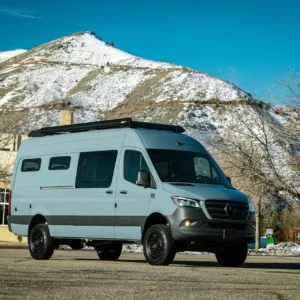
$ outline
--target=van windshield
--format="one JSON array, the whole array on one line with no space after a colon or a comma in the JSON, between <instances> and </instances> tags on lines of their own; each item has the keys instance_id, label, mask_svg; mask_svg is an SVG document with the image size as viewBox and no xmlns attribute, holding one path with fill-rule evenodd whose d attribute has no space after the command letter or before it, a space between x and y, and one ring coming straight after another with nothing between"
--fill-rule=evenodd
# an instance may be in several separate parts
<instances>
[{"instance_id":1,"label":"van windshield","mask_svg":"<svg viewBox=\"0 0 300 300\"><path fill-rule=\"evenodd\" d=\"M192 183L215 184L230 186L229 182L219 167L212 158L208 155L200 153L187 151L168 150L160 149L147 149L148 153L157 172L163 182L185 182Z\"/></svg>"}]
</instances>

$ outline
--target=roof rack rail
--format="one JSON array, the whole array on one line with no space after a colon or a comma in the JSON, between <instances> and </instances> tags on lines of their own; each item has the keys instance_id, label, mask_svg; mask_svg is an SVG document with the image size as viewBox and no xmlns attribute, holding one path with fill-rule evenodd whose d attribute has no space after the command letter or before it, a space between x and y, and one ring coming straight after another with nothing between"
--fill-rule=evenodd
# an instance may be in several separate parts
<instances>
[{"instance_id":1,"label":"roof rack rail","mask_svg":"<svg viewBox=\"0 0 300 300\"><path fill-rule=\"evenodd\" d=\"M123 119L118 119L102 121L75 124L59 126L51 127L46 127L31 131L28 135L28 137L40 137L59 134L81 132L93 130L99 130L117 128L141 128L161 130L170 131L178 133L186 132L184 128L180 126L163 124L133 121L131 118L125 118Z\"/></svg>"}]
</instances>

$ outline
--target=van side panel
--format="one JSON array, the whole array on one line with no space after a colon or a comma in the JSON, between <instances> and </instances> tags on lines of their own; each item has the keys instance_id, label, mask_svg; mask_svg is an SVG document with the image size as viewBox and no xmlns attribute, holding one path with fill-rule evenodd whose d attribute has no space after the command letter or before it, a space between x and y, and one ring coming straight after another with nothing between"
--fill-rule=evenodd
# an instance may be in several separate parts
<instances>
[{"instance_id":1,"label":"van side panel","mask_svg":"<svg viewBox=\"0 0 300 300\"><path fill-rule=\"evenodd\" d=\"M115 238L115 196L117 172L121 149L125 132L120 130L108 131L102 132L93 132L36 138L25 141L19 152L19 163L15 168L14 175L12 217L11 227L13 232L22 235L27 235L30 221L37 214L44 216L49 226L51 236L55 237L82 238ZM109 150L117 151L115 169L110 188L75 188L78 160L81 152L104 151ZM48 170L50 158L58 156L71 156L70 168L66 170ZM21 172L22 160L29 158L41 158L42 162L40 170L35 172ZM112 189L113 193L106 193Z\"/></svg>"}]
</instances>

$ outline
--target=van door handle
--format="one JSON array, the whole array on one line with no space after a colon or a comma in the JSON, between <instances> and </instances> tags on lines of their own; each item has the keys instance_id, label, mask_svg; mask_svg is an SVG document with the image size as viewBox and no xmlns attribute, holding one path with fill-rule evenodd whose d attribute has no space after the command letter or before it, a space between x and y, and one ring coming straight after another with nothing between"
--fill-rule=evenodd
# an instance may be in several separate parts
<instances>
[{"instance_id":1,"label":"van door handle","mask_svg":"<svg viewBox=\"0 0 300 300\"><path fill-rule=\"evenodd\" d=\"M111 190L107 190L106 193L109 194L113 194L113 191Z\"/></svg>"},{"instance_id":2,"label":"van door handle","mask_svg":"<svg viewBox=\"0 0 300 300\"><path fill-rule=\"evenodd\" d=\"M120 193L123 194L127 194L127 190L121 190Z\"/></svg>"}]
</instances>

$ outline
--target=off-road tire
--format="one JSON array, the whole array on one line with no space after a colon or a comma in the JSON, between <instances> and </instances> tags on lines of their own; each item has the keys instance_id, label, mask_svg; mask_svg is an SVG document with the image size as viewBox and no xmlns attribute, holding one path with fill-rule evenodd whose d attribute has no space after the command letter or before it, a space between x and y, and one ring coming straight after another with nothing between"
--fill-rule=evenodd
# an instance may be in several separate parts
<instances>
[{"instance_id":1,"label":"off-road tire","mask_svg":"<svg viewBox=\"0 0 300 300\"><path fill-rule=\"evenodd\" d=\"M29 244L29 250L32 257L37 260L45 260L50 258L53 254L55 246L54 240L50 235L48 226L45 224L36 224L31 230L29 234L28 242Z\"/></svg>"},{"instance_id":2,"label":"off-road tire","mask_svg":"<svg viewBox=\"0 0 300 300\"><path fill-rule=\"evenodd\" d=\"M218 262L221 266L226 267L241 267L244 263L247 257L248 251L247 243L246 245L241 245L226 247L223 248L215 254Z\"/></svg>"},{"instance_id":3,"label":"off-road tire","mask_svg":"<svg viewBox=\"0 0 300 300\"><path fill-rule=\"evenodd\" d=\"M117 261L120 256L122 252L122 243L113 243L111 244L106 244L96 247L96 251L98 255L98 257L102 260Z\"/></svg>"},{"instance_id":4,"label":"off-road tire","mask_svg":"<svg viewBox=\"0 0 300 300\"><path fill-rule=\"evenodd\" d=\"M172 237L170 229L167 225L158 224L156 225L152 225L146 232L143 241L144 255L147 262L152 265L169 265L173 260L176 254L176 248L175 243Z\"/></svg>"}]
</instances>

